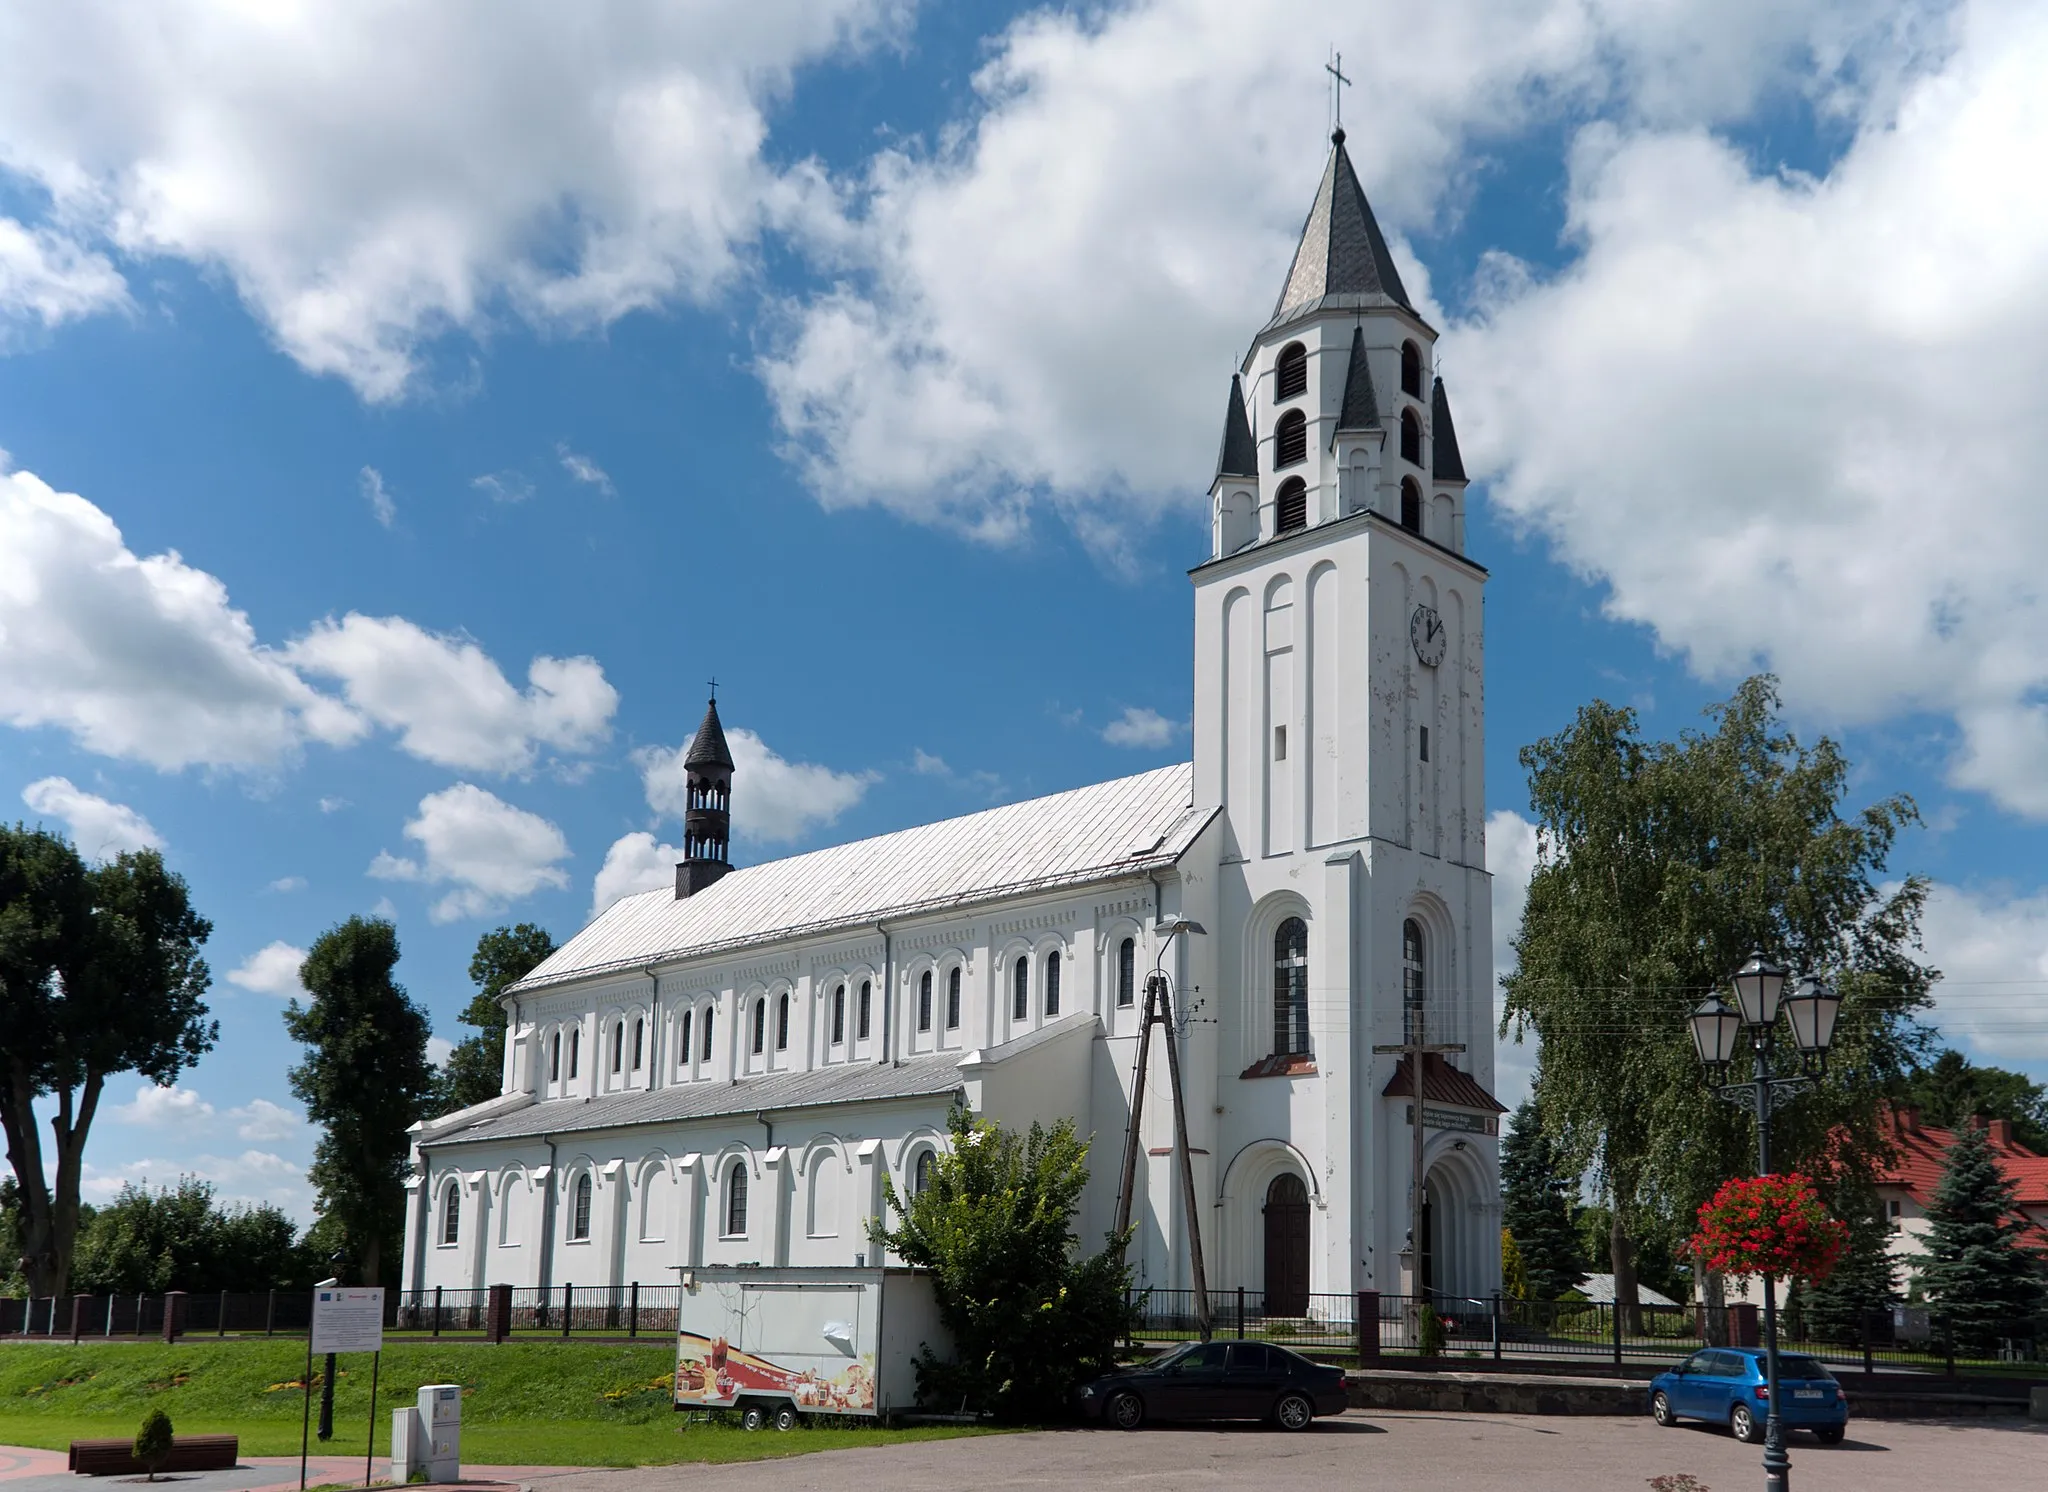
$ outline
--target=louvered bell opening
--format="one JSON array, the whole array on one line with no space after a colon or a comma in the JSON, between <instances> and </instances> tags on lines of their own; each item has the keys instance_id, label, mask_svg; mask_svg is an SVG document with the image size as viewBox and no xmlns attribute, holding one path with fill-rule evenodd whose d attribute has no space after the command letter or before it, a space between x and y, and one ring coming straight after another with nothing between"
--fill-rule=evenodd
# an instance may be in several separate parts
<instances>
[{"instance_id":1,"label":"louvered bell opening","mask_svg":"<svg viewBox=\"0 0 2048 1492\"><path fill-rule=\"evenodd\" d=\"M1300 478L1290 478L1281 488L1276 499L1276 531L1282 534L1307 527L1306 487Z\"/></svg>"},{"instance_id":2,"label":"louvered bell opening","mask_svg":"<svg viewBox=\"0 0 2048 1492\"><path fill-rule=\"evenodd\" d=\"M1278 469L1305 462L1307 451L1306 417L1297 409L1282 416L1275 428L1275 464Z\"/></svg>"},{"instance_id":3,"label":"louvered bell opening","mask_svg":"<svg viewBox=\"0 0 2048 1492\"><path fill-rule=\"evenodd\" d=\"M1307 355L1302 343L1290 343L1278 356L1275 366L1275 400L1283 400L1301 396L1306 392L1307 378Z\"/></svg>"}]
</instances>

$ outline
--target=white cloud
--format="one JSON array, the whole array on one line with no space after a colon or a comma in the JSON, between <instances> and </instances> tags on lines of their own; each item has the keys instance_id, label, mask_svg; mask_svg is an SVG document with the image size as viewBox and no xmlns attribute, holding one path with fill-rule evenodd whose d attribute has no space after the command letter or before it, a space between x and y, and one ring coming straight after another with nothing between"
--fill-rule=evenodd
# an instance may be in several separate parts
<instances>
[{"instance_id":1,"label":"white cloud","mask_svg":"<svg viewBox=\"0 0 2048 1492\"><path fill-rule=\"evenodd\" d=\"M734 729L726 733L734 768L731 810L734 834L769 843L791 842L816 827L829 826L863 797L868 787L879 778L873 772L847 773L814 764L789 762L773 751L752 730ZM686 744L675 749L647 748L636 753L648 802L656 812L680 819L686 807Z\"/></svg>"},{"instance_id":2,"label":"white cloud","mask_svg":"<svg viewBox=\"0 0 2048 1492\"><path fill-rule=\"evenodd\" d=\"M594 917L622 897L638 892L674 886L675 866L684 856L680 847L658 842L653 834L642 831L624 835L612 844L594 881L591 913Z\"/></svg>"},{"instance_id":3,"label":"white cloud","mask_svg":"<svg viewBox=\"0 0 2048 1492\"><path fill-rule=\"evenodd\" d=\"M179 1178L189 1176L215 1184L217 1202L228 1206L274 1204L303 1224L313 1217L313 1194L305 1178L305 1165L271 1152L251 1148L234 1157L199 1153L177 1159L147 1158L105 1168L86 1161L81 1179L81 1194L94 1204L111 1201L127 1183L157 1190L175 1185Z\"/></svg>"},{"instance_id":4,"label":"white cloud","mask_svg":"<svg viewBox=\"0 0 2048 1492\"><path fill-rule=\"evenodd\" d=\"M505 472L479 475L471 479L470 486L499 504L515 504L524 501L534 493L532 483L517 472Z\"/></svg>"},{"instance_id":5,"label":"white cloud","mask_svg":"<svg viewBox=\"0 0 2048 1492\"><path fill-rule=\"evenodd\" d=\"M563 469L577 482L595 487L605 496L616 496L616 489L609 475L591 459L570 449L565 443L558 443L557 451Z\"/></svg>"},{"instance_id":6,"label":"white cloud","mask_svg":"<svg viewBox=\"0 0 2048 1492\"><path fill-rule=\"evenodd\" d=\"M914 748L912 768L917 775L946 776L951 775L951 769L942 757L926 752L921 748Z\"/></svg>"},{"instance_id":7,"label":"white cloud","mask_svg":"<svg viewBox=\"0 0 2048 1492\"><path fill-rule=\"evenodd\" d=\"M1999 1066L2048 1063L2048 889L2025 894L2006 888L1972 889L1938 883L1930 892L1922 926L1926 958L1945 975L1935 988L1935 1007L1930 1018L1949 1042L1962 1045L1975 1059Z\"/></svg>"},{"instance_id":8,"label":"white cloud","mask_svg":"<svg viewBox=\"0 0 2048 1492\"><path fill-rule=\"evenodd\" d=\"M462 770L517 772L531 767L541 747L583 752L606 738L619 697L595 659L536 657L528 668L529 687L522 693L514 688L494 661L471 638L434 634L400 617L373 618L351 613L339 622L324 620L291 646L289 658L306 672L338 679L350 704L367 719L400 733L401 748L424 760Z\"/></svg>"},{"instance_id":9,"label":"white cloud","mask_svg":"<svg viewBox=\"0 0 2048 1492\"><path fill-rule=\"evenodd\" d=\"M1345 48L1352 155L1408 274L1415 266L1399 237L1455 213L1484 167L1475 150L1531 123L1603 110L1626 117L1693 121L1741 114L1763 90L1825 65L1813 87L1884 72L1898 17L1844 1L1641 4L1612 0L1446 0L1424 7L1387 0L1154 0L1121 7L1034 8L998 37L961 115L933 141L885 147L841 194L844 212L804 218L831 288L787 304L761 368L779 419L821 503L871 503L996 540L1015 536L1040 506L1060 513L1112 560L1123 556L1120 528L1170 507L1197 504L1209 478L1229 372L1272 305L1313 193L1328 103L1313 37ZM1398 37L1398 45L1344 45L1371 37Z\"/></svg>"},{"instance_id":10,"label":"white cloud","mask_svg":"<svg viewBox=\"0 0 2048 1492\"><path fill-rule=\"evenodd\" d=\"M1161 749L1171 745L1182 729L1181 723L1168 719L1150 708L1126 707L1119 718L1109 723L1102 731L1102 738L1109 744L1122 747Z\"/></svg>"},{"instance_id":11,"label":"white cloud","mask_svg":"<svg viewBox=\"0 0 2048 1492\"><path fill-rule=\"evenodd\" d=\"M404 833L424 851L422 860L399 858L381 850L368 871L372 877L454 886L430 910L435 923L487 915L542 888L567 886L567 877L557 864L571 855L563 833L550 821L515 807L470 783L460 783L421 800L417 816L406 824Z\"/></svg>"},{"instance_id":12,"label":"white cloud","mask_svg":"<svg viewBox=\"0 0 2048 1492\"><path fill-rule=\"evenodd\" d=\"M48 777L29 784L22 792L22 801L35 813L58 819L66 826L75 845L87 858L108 859L125 851L162 848L164 842L141 813L78 788L64 777Z\"/></svg>"},{"instance_id":13,"label":"white cloud","mask_svg":"<svg viewBox=\"0 0 2048 1492\"><path fill-rule=\"evenodd\" d=\"M331 814L349 806L348 800L339 797L323 796L318 799L317 804L319 811L323 814Z\"/></svg>"},{"instance_id":14,"label":"white cloud","mask_svg":"<svg viewBox=\"0 0 2048 1492\"><path fill-rule=\"evenodd\" d=\"M237 1123L237 1137L245 1141L258 1142L274 1142L301 1136L308 1127L301 1113L261 1098L255 1098L247 1105L228 1110L227 1117Z\"/></svg>"},{"instance_id":15,"label":"white cloud","mask_svg":"<svg viewBox=\"0 0 2048 1492\"><path fill-rule=\"evenodd\" d=\"M307 956L307 950L276 939L254 953L226 975L229 982L247 990L280 998L296 997L305 993L300 977L301 968Z\"/></svg>"},{"instance_id":16,"label":"white cloud","mask_svg":"<svg viewBox=\"0 0 2048 1492\"><path fill-rule=\"evenodd\" d=\"M296 875L289 875L272 881L264 888L270 892L284 894L292 893L306 889L308 883L305 877Z\"/></svg>"},{"instance_id":17,"label":"white cloud","mask_svg":"<svg viewBox=\"0 0 2048 1492\"><path fill-rule=\"evenodd\" d=\"M122 1123L177 1128L188 1128L211 1119L216 1111L196 1091L174 1085L161 1087L146 1082L137 1085L134 1097L127 1103L115 1105L112 1112Z\"/></svg>"},{"instance_id":18,"label":"white cloud","mask_svg":"<svg viewBox=\"0 0 2048 1492\"><path fill-rule=\"evenodd\" d=\"M7 250L9 298L42 319L109 302L121 284L102 253L174 257L224 275L283 350L309 371L341 375L372 400L400 396L418 373L422 343L451 328L481 333L508 311L548 329L588 327L675 297L706 298L734 280L748 243L812 192L807 169L780 176L761 160L766 106L788 91L793 71L896 30L904 0L799 0L779 5L641 0L595 7L465 1L423 8L312 0L286 8L164 0L141 26L119 0L82 0L12 12L0 43L0 134L7 171L53 204L30 252Z\"/></svg>"},{"instance_id":19,"label":"white cloud","mask_svg":"<svg viewBox=\"0 0 2048 1492\"><path fill-rule=\"evenodd\" d=\"M445 1038L430 1034L426 1043L426 1050L430 1063L436 1067L444 1066L454 1048L454 1044Z\"/></svg>"},{"instance_id":20,"label":"white cloud","mask_svg":"<svg viewBox=\"0 0 2048 1492\"><path fill-rule=\"evenodd\" d=\"M1517 960L1512 941L1519 935L1529 882L1536 864L1537 840L1535 825L1513 810L1496 810L1488 815L1486 826L1486 861L1491 880L1491 908L1495 981L1516 969ZM1532 1029L1518 1041L1512 1035L1497 1039L1495 1055L1495 1096L1512 1110L1527 1096L1534 1073L1538 1041Z\"/></svg>"},{"instance_id":21,"label":"white cloud","mask_svg":"<svg viewBox=\"0 0 2048 1492\"><path fill-rule=\"evenodd\" d=\"M12 341L9 325L34 324L46 329L88 314L129 304L125 283L108 259L50 230L31 228L12 218L0 217L0 350Z\"/></svg>"},{"instance_id":22,"label":"white cloud","mask_svg":"<svg viewBox=\"0 0 2048 1492\"><path fill-rule=\"evenodd\" d=\"M382 475L376 468L366 465L359 472L358 485L361 493L379 524L389 530L393 525L396 513L395 502L389 493Z\"/></svg>"},{"instance_id":23,"label":"white cloud","mask_svg":"<svg viewBox=\"0 0 2048 1492\"><path fill-rule=\"evenodd\" d=\"M0 690L0 719L19 727L54 726L101 755L138 760L168 771L195 764L266 768L289 756L308 740L346 745L366 728L353 712L309 687L279 654L259 643L245 614L233 608L220 579L187 565L174 551L141 558L127 548L116 525L104 512L79 495L57 492L29 472L0 472Z\"/></svg>"},{"instance_id":24,"label":"white cloud","mask_svg":"<svg viewBox=\"0 0 2048 1492\"><path fill-rule=\"evenodd\" d=\"M1509 514L1548 537L1564 562L1607 585L1610 614L1646 625L1702 675L1723 680L1768 665L1800 708L1850 725L1928 711L1955 723L1951 779L2035 820L2048 816L2048 591L2039 584L2048 520L2037 491L2048 447L2048 196L2013 185L2036 177L2048 140L2038 81L2048 69L2048 12L2038 6L1979 0L1955 8L1953 46L1938 66L1869 106L1852 145L1823 179L1755 172L1728 147L1696 131L1587 130L1575 149L1567 211L1578 260L1548 282L1496 261L1488 311L1454 340L1460 432L1468 464L1497 473L1491 493Z\"/></svg>"}]
</instances>

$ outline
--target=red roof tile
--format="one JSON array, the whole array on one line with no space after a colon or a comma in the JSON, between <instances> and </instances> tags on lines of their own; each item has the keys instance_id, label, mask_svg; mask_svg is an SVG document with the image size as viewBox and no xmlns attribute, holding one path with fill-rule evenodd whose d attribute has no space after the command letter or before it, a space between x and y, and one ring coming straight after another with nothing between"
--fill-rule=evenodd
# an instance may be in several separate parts
<instances>
[{"instance_id":1,"label":"red roof tile","mask_svg":"<svg viewBox=\"0 0 2048 1492\"><path fill-rule=\"evenodd\" d=\"M1425 1053L1424 1057L1423 1082L1425 1103L1429 1102L1502 1114L1507 1110L1472 1076L1450 1065L1441 1053ZM1405 1057L1397 1065L1393 1076L1383 1090L1383 1096L1412 1096L1408 1061Z\"/></svg>"},{"instance_id":2,"label":"red roof tile","mask_svg":"<svg viewBox=\"0 0 2048 1492\"><path fill-rule=\"evenodd\" d=\"M1945 1169L1946 1152L1955 1143L1955 1130L1924 1124L1916 1107L1895 1106L1889 1114L1888 1136L1896 1153L1892 1163L1878 1169L1877 1184L1904 1188L1922 1208L1930 1205ZM2018 1142L2013 1136L2010 1120L1974 1121L1988 1130L1991 1148L2003 1173L2015 1184L2018 1206L2034 1213L2048 1207L2048 1159ZM2037 1245L2048 1244L2048 1228L2036 1225L2029 1240Z\"/></svg>"}]
</instances>

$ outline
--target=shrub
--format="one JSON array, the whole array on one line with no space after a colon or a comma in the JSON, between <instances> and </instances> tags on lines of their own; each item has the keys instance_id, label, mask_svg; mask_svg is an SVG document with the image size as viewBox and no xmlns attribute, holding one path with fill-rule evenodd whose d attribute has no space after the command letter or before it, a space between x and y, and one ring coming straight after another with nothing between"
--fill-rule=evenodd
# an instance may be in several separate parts
<instances>
[{"instance_id":1,"label":"shrub","mask_svg":"<svg viewBox=\"0 0 2048 1492\"><path fill-rule=\"evenodd\" d=\"M173 1445L173 1427L169 1416L160 1408L153 1408L144 1418L134 1440L132 1451L134 1458L146 1468L149 1481L154 1481L158 1470L168 1457Z\"/></svg>"},{"instance_id":2,"label":"shrub","mask_svg":"<svg viewBox=\"0 0 2048 1492\"><path fill-rule=\"evenodd\" d=\"M1076 1384L1114 1366L1117 1346L1134 1325L1123 1239L1111 1238L1100 1252L1081 1256L1070 1224L1088 1179L1086 1143L1077 1138L1070 1120L1020 1136L974 1117L957 1105L950 1120L951 1152L935 1157L925 1188L906 1200L886 1184L887 1205L899 1221L895 1229L874 1228L874 1239L912 1265L932 1270L940 1315L954 1339L954 1360L943 1363L926 1349L917 1367L920 1396L926 1403L1018 1420L1058 1415Z\"/></svg>"},{"instance_id":3,"label":"shrub","mask_svg":"<svg viewBox=\"0 0 2048 1492\"><path fill-rule=\"evenodd\" d=\"M1422 1357L1436 1357L1443 1354L1447 1341L1447 1329L1445 1319L1432 1307L1425 1303L1418 1307L1420 1314L1418 1326L1418 1350Z\"/></svg>"}]
</instances>

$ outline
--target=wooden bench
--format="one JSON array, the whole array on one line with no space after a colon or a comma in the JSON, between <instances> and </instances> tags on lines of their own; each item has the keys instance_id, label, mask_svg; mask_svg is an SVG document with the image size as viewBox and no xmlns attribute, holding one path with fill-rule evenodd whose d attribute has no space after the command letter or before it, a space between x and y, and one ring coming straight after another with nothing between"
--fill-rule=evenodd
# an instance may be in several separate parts
<instances>
[{"instance_id":1,"label":"wooden bench","mask_svg":"<svg viewBox=\"0 0 2048 1492\"><path fill-rule=\"evenodd\" d=\"M171 1449L157 1471L162 1472L187 1472L234 1468L238 1463L239 1437L232 1435L174 1436ZM69 1445L68 1469L74 1473L92 1476L147 1474L148 1468L134 1458L132 1440L107 1439L103 1440L72 1440Z\"/></svg>"}]
</instances>

